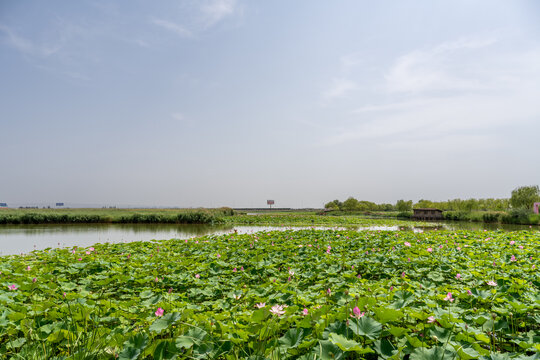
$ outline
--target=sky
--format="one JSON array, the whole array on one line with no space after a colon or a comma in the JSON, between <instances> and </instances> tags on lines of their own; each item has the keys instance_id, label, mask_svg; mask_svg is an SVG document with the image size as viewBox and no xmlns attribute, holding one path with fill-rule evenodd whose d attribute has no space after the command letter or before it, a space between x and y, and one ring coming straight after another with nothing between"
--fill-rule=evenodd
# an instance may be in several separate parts
<instances>
[{"instance_id":1,"label":"sky","mask_svg":"<svg viewBox=\"0 0 540 360\"><path fill-rule=\"evenodd\" d=\"M73 1L0 1L0 201L12 206L63 203L71 206L266 207L266 200L273 199L276 207L321 207L328 201L351 197L381 203L395 203L398 199L442 201L457 198L508 198L515 187L540 184L540 4L537 0L369 1L261 1L229 0L127 1L89 0Z\"/></svg>"}]
</instances>

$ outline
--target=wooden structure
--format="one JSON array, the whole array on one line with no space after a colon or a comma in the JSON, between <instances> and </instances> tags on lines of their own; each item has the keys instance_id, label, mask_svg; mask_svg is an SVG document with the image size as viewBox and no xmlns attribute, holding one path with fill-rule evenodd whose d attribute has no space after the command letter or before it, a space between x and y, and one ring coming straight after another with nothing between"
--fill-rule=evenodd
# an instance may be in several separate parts
<instances>
[{"instance_id":1,"label":"wooden structure","mask_svg":"<svg viewBox=\"0 0 540 360\"><path fill-rule=\"evenodd\" d=\"M419 208L417 209L413 209L413 217L411 217L415 220L441 220L443 219L442 210L434 208Z\"/></svg>"}]
</instances>

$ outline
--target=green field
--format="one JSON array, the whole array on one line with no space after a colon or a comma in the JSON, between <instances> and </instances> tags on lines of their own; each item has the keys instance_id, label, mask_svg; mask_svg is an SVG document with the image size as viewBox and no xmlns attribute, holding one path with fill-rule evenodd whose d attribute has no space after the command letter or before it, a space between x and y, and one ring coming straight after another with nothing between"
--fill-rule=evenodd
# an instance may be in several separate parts
<instances>
[{"instance_id":1,"label":"green field","mask_svg":"<svg viewBox=\"0 0 540 360\"><path fill-rule=\"evenodd\" d=\"M26 359L360 359L538 359L540 355L540 278L539 274L540 232L434 231L420 234L407 231L344 231L307 229L298 231L286 230L243 235L235 234L180 240L96 245L92 248L51 249L20 256L0 257L0 305L0 352L3 358Z\"/></svg>"}]
</instances>

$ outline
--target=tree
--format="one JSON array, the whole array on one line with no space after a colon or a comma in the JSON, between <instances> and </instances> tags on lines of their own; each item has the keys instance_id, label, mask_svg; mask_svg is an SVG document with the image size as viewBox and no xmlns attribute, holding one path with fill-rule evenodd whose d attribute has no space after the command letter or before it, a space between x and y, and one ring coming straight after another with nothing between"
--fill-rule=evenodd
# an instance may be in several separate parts
<instances>
[{"instance_id":1,"label":"tree","mask_svg":"<svg viewBox=\"0 0 540 360\"><path fill-rule=\"evenodd\" d=\"M349 197L348 199L343 202L343 210L347 211L351 211L358 210L359 206L359 201L356 199L352 197Z\"/></svg>"},{"instance_id":2,"label":"tree","mask_svg":"<svg viewBox=\"0 0 540 360\"><path fill-rule=\"evenodd\" d=\"M403 200L398 200L396 204L396 210L402 212L412 211L412 200L407 201Z\"/></svg>"},{"instance_id":3,"label":"tree","mask_svg":"<svg viewBox=\"0 0 540 360\"><path fill-rule=\"evenodd\" d=\"M414 208L435 208L436 206L433 202L429 200L421 199L414 206Z\"/></svg>"},{"instance_id":4,"label":"tree","mask_svg":"<svg viewBox=\"0 0 540 360\"><path fill-rule=\"evenodd\" d=\"M338 210L342 207L342 203L338 200L335 200L330 202L324 205L325 209L332 210Z\"/></svg>"},{"instance_id":5,"label":"tree","mask_svg":"<svg viewBox=\"0 0 540 360\"><path fill-rule=\"evenodd\" d=\"M525 209L532 209L535 202L540 202L540 189L538 185L533 186L525 186L519 187L513 190L511 194L510 204L515 210L520 208Z\"/></svg>"}]
</instances>

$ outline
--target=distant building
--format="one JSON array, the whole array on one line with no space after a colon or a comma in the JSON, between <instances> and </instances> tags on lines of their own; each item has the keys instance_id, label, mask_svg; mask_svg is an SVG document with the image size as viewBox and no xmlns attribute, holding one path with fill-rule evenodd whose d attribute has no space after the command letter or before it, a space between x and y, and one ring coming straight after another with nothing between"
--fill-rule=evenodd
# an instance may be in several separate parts
<instances>
[{"instance_id":1,"label":"distant building","mask_svg":"<svg viewBox=\"0 0 540 360\"><path fill-rule=\"evenodd\" d=\"M434 208L419 208L417 209L413 209L413 216L412 218L416 220L441 220L443 219L442 210Z\"/></svg>"}]
</instances>

